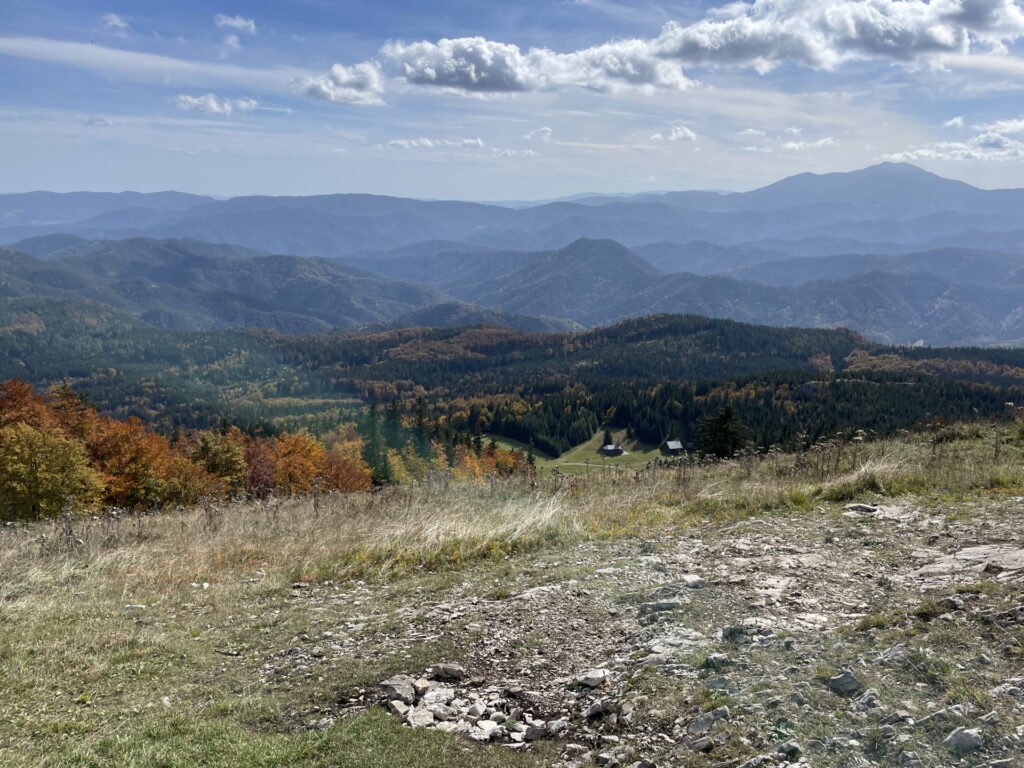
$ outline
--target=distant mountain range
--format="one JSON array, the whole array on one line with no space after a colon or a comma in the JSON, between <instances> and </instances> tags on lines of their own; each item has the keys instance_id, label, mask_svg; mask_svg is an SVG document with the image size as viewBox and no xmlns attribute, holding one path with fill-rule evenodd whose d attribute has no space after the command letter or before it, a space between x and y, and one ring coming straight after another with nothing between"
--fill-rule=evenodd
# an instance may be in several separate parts
<instances>
[{"instance_id":1,"label":"distant mountain range","mask_svg":"<svg viewBox=\"0 0 1024 768\"><path fill-rule=\"evenodd\" d=\"M963 345L1018 344L1024 342L1024 271L1021 258L1003 254L952 249L893 257L853 255L764 262L723 275L667 274L622 245L610 240L580 240L561 250L537 252L449 252L422 257L401 255L376 262L377 272L386 276L408 275L464 301L516 313L558 315L588 326L606 325L626 318L658 313L688 313L779 326L848 327L881 341L900 344Z\"/></svg>"},{"instance_id":2,"label":"distant mountain range","mask_svg":"<svg viewBox=\"0 0 1024 768\"><path fill-rule=\"evenodd\" d=\"M68 233L90 238L123 239L128 237L185 238L240 245L269 252L333 258L365 251L384 251L433 239L493 250L554 250L582 237L613 239L633 248L659 242L684 243L695 241L781 251L790 256L823 255L789 250L785 244L827 237L865 245L841 251L876 252L871 244L895 244L907 251L950 245L993 249L991 234L1024 230L1024 190L984 190L943 178L906 164L884 164L849 173L820 175L801 174L751 192L728 194L701 191L584 199L520 207L349 194L296 197L253 196L222 200L182 194L35 193L0 195L0 242L12 242L41 234ZM1020 236L996 250L1024 251ZM770 247L757 244L766 240L774 241Z\"/></svg>"},{"instance_id":3,"label":"distant mountain range","mask_svg":"<svg viewBox=\"0 0 1024 768\"><path fill-rule=\"evenodd\" d=\"M534 205L495 205L363 195L213 198L175 193L31 193L0 196L0 275L0 296L41 296L100 302L160 328L195 329L258 326L290 333L316 333L339 327L385 329L417 326L504 325L535 332L572 330L654 313L690 313L778 326L847 327L881 341L900 344L989 345L1024 343L1024 190L983 190L903 164L883 164L850 173L794 176L753 192L726 194L705 191L585 197Z\"/></svg>"}]
</instances>

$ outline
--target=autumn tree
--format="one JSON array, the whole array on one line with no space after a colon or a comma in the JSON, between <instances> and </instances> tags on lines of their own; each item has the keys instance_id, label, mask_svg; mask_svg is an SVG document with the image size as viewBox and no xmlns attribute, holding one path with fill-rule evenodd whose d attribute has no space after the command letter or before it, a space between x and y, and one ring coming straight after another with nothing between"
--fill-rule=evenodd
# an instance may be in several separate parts
<instances>
[{"instance_id":1,"label":"autumn tree","mask_svg":"<svg viewBox=\"0 0 1024 768\"><path fill-rule=\"evenodd\" d=\"M315 439L303 434L286 434L277 438L274 445L274 483L279 490L291 494L307 493L314 490L314 482L322 469L324 458L324 449Z\"/></svg>"},{"instance_id":2,"label":"autumn tree","mask_svg":"<svg viewBox=\"0 0 1024 768\"><path fill-rule=\"evenodd\" d=\"M168 481L172 474L173 457L167 439L146 429L137 418L121 421L105 418L99 420L89 438L88 446L96 469L101 472L107 482L106 498L109 503L132 508L164 506L170 499Z\"/></svg>"},{"instance_id":3,"label":"autumn tree","mask_svg":"<svg viewBox=\"0 0 1024 768\"><path fill-rule=\"evenodd\" d=\"M67 507L78 510L94 506L104 488L99 474L90 468L86 451L79 443L56 434L38 430L26 423L19 423L0 429L0 519L19 519L57 516Z\"/></svg>"},{"instance_id":4,"label":"autumn tree","mask_svg":"<svg viewBox=\"0 0 1024 768\"><path fill-rule=\"evenodd\" d=\"M245 491L248 470L245 459L245 451L238 438L232 436L229 431L224 434L209 432L202 432L190 446L188 452L189 458L205 469L210 474L221 479L228 494L233 496Z\"/></svg>"},{"instance_id":5,"label":"autumn tree","mask_svg":"<svg viewBox=\"0 0 1024 768\"><path fill-rule=\"evenodd\" d=\"M273 492L275 487L276 462L274 449L269 440L257 438L248 438L244 444L244 458L247 470L245 485L246 491L251 495L258 498L265 498Z\"/></svg>"},{"instance_id":6,"label":"autumn tree","mask_svg":"<svg viewBox=\"0 0 1024 768\"><path fill-rule=\"evenodd\" d=\"M368 490L372 488L372 480L371 471L360 458L346 457L333 450L327 450L324 455L321 477L325 486L330 489L347 492Z\"/></svg>"},{"instance_id":7,"label":"autumn tree","mask_svg":"<svg viewBox=\"0 0 1024 768\"><path fill-rule=\"evenodd\" d=\"M59 384L52 385L47 395L46 402L57 423L65 434L80 441L85 440L95 423L97 413L75 392L66 381Z\"/></svg>"},{"instance_id":8,"label":"autumn tree","mask_svg":"<svg viewBox=\"0 0 1024 768\"><path fill-rule=\"evenodd\" d=\"M0 428L18 424L25 424L37 429L53 429L56 425L56 419L43 398L35 393L31 385L17 378L0 383Z\"/></svg>"},{"instance_id":9,"label":"autumn tree","mask_svg":"<svg viewBox=\"0 0 1024 768\"><path fill-rule=\"evenodd\" d=\"M175 454L171 458L164 484L165 504L194 505L204 500L224 496L227 489L224 481L219 477L209 472L200 464L181 454Z\"/></svg>"}]
</instances>

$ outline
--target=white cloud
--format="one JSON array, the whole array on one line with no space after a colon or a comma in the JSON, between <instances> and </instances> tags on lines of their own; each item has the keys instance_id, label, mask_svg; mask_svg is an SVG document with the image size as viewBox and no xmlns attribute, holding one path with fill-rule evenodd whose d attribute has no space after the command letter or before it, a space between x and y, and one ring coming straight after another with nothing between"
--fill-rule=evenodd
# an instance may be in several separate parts
<instances>
[{"instance_id":1,"label":"white cloud","mask_svg":"<svg viewBox=\"0 0 1024 768\"><path fill-rule=\"evenodd\" d=\"M787 135L798 137L802 135L804 129L797 127L788 127L783 131Z\"/></svg>"},{"instance_id":2,"label":"white cloud","mask_svg":"<svg viewBox=\"0 0 1024 768\"><path fill-rule=\"evenodd\" d=\"M207 114L229 116L236 111L250 111L255 109L259 106L257 101L251 98L231 99L221 99L211 93L200 96L178 95L174 101L181 110Z\"/></svg>"},{"instance_id":3,"label":"white cloud","mask_svg":"<svg viewBox=\"0 0 1024 768\"><path fill-rule=\"evenodd\" d=\"M229 55L242 49L239 37L234 34L227 34L222 41L221 58L225 58Z\"/></svg>"},{"instance_id":4,"label":"white cloud","mask_svg":"<svg viewBox=\"0 0 1024 768\"><path fill-rule=\"evenodd\" d=\"M788 62L819 69L833 69L846 61L872 59L911 64L922 62L939 67L949 60L1006 54L1007 45L1024 37L1024 10L1018 0L754 0L728 3L709 12L705 18L688 25L670 21L654 39L621 39L563 54L544 48L522 49L515 44L478 37L387 43L379 54L409 84L470 93L517 93L569 86L605 91L621 89L685 89L694 83L684 75L683 67L728 65L753 68L762 73Z\"/></svg>"},{"instance_id":5,"label":"white cloud","mask_svg":"<svg viewBox=\"0 0 1024 768\"><path fill-rule=\"evenodd\" d=\"M815 141L794 141L783 143L783 149L794 151L832 147L838 146L838 140L834 137L829 136Z\"/></svg>"},{"instance_id":6,"label":"white cloud","mask_svg":"<svg viewBox=\"0 0 1024 768\"><path fill-rule=\"evenodd\" d=\"M381 98L384 88L383 77L377 62L364 62L353 66L333 65L326 75L302 78L296 82L298 90L309 97L329 102L370 105L384 104Z\"/></svg>"},{"instance_id":7,"label":"white cloud","mask_svg":"<svg viewBox=\"0 0 1024 768\"><path fill-rule=\"evenodd\" d=\"M390 148L407 149L432 149L448 147L461 147L480 148L484 146L483 140L479 138L468 138L460 140L432 139L424 137L412 139L397 139L389 141L385 146Z\"/></svg>"},{"instance_id":8,"label":"white cloud","mask_svg":"<svg viewBox=\"0 0 1024 768\"><path fill-rule=\"evenodd\" d=\"M934 160L959 160L1004 162L1024 159L1024 143L993 131L986 131L963 142L938 142L918 147L912 147L902 152L885 156L886 160L901 161L912 161L925 159Z\"/></svg>"},{"instance_id":9,"label":"white cloud","mask_svg":"<svg viewBox=\"0 0 1024 768\"><path fill-rule=\"evenodd\" d=\"M677 120L672 123L670 130L666 133L658 132L650 136L651 140L663 141L695 141L698 135L682 121Z\"/></svg>"},{"instance_id":10,"label":"white cloud","mask_svg":"<svg viewBox=\"0 0 1024 768\"><path fill-rule=\"evenodd\" d=\"M965 124L965 120L963 116L956 116L947 121L943 123L943 127L950 128L963 128Z\"/></svg>"},{"instance_id":11,"label":"white cloud","mask_svg":"<svg viewBox=\"0 0 1024 768\"><path fill-rule=\"evenodd\" d=\"M993 132L1003 134L1011 134L1024 132L1024 117L1013 119L1001 120L989 123L980 124L973 127L984 132Z\"/></svg>"},{"instance_id":12,"label":"white cloud","mask_svg":"<svg viewBox=\"0 0 1024 768\"><path fill-rule=\"evenodd\" d=\"M153 54L129 51L86 43L69 42L27 37L0 37L0 54L63 64L130 82L164 85L186 85L204 88L225 85L272 93L291 93L298 78L311 77L310 71L291 68L256 68L217 63L194 61Z\"/></svg>"},{"instance_id":13,"label":"white cloud","mask_svg":"<svg viewBox=\"0 0 1024 768\"><path fill-rule=\"evenodd\" d=\"M249 34L256 34L257 30L256 24L254 20L245 18L239 15L229 16L225 14L216 14L214 17L214 22L217 27L223 29L232 29Z\"/></svg>"},{"instance_id":14,"label":"white cloud","mask_svg":"<svg viewBox=\"0 0 1024 768\"><path fill-rule=\"evenodd\" d=\"M93 115L91 116L87 116L82 119L82 125L93 127L110 127L114 125L114 121L105 115Z\"/></svg>"},{"instance_id":15,"label":"white cloud","mask_svg":"<svg viewBox=\"0 0 1024 768\"><path fill-rule=\"evenodd\" d=\"M397 42L387 44L381 50L381 56L395 67L399 76L409 83L475 93L509 93L533 91L562 86L576 86L602 91L624 88L660 88L683 89L690 85L679 65L653 56L646 41L638 40L621 40L564 54L541 48L522 50L517 45L487 40L483 36L409 43Z\"/></svg>"},{"instance_id":16,"label":"white cloud","mask_svg":"<svg viewBox=\"0 0 1024 768\"><path fill-rule=\"evenodd\" d=\"M206 88L222 85L284 95L293 95L297 91L311 97L334 102L360 104L382 104L383 78L376 62L366 62L349 67L336 65L325 75L317 75L308 70L288 67L270 68L243 67L229 64L195 61L154 54L130 51L93 44L58 41L44 38L18 37L0 37L0 54L62 64L131 82L161 85L192 86Z\"/></svg>"},{"instance_id":17,"label":"white cloud","mask_svg":"<svg viewBox=\"0 0 1024 768\"><path fill-rule=\"evenodd\" d=\"M112 13L108 13L102 17L101 21L107 30L116 36L124 38L131 29L130 25L122 16Z\"/></svg>"},{"instance_id":18,"label":"white cloud","mask_svg":"<svg viewBox=\"0 0 1024 768\"><path fill-rule=\"evenodd\" d=\"M1020 80L1024 75L1024 59L1012 56L997 54L975 54L968 55L951 55L942 57L941 64L946 67L982 72L987 74L1009 78L1007 82L1009 88L1020 89Z\"/></svg>"},{"instance_id":19,"label":"white cloud","mask_svg":"<svg viewBox=\"0 0 1024 768\"><path fill-rule=\"evenodd\" d=\"M492 151L492 156L503 158L529 158L538 157L539 153L530 149L502 149L494 148Z\"/></svg>"},{"instance_id":20,"label":"white cloud","mask_svg":"<svg viewBox=\"0 0 1024 768\"><path fill-rule=\"evenodd\" d=\"M552 141L553 133L553 129L547 126L532 130L524 134L522 138L526 141L539 141L542 143L547 144Z\"/></svg>"},{"instance_id":21,"label":"white cloud","mask_svg":"<svg viewBox=\"0 0 1024 768\"><path fill-rule=\"evenodd\" d=\"M748 128L737 132L737 135L741 136L752 137L766 137L766 132L758 129Z\"/></svg>"},{"instance_id":22,"label":"white cloud","mask_svg":"<svg viewBox=\"0 0 1024 768\"><path fill-rule=\"evenodd\" d=\"M670 22L651 44L657 56L676 59L688 65L730 65L747 66L765 72L786 61L820 69L832 69L844 62L859 59L884 59L908 62L943 54L969 54L977 47L996 52L1005 50L1005 44L1024 37L1024 8L1015 0L818 0L757 0L727 4L708 17L688 26Z\"/></svg>"}]
</instances>

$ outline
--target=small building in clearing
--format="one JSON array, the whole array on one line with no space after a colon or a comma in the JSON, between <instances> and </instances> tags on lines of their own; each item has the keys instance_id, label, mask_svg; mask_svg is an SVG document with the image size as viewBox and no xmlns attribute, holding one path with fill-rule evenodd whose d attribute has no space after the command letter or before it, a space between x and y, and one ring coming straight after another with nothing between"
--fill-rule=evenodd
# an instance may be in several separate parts
<instances>
[{"instance_id":1,"label":"small building in clearing","mask_svg":"<svg viewBox=\"0 0 1024 768\"><path fill-rule=\"evenodd\" d=\"M673 456L681 455L684 451L684 447L682 442L678 440L667 440L662 446L661 451L664 455Z\"/></svg>"},{"instance_id":2,"label":"small building in clearing","mask_svg":"<svg viewBox=\"0 0 1024 768\"><path fill-rule=\"evenodd\" d=\"M602 446L599 450L599 452L602 456L609 457L621 456L625 453L620 444L616 444L612 445L608 445Z\"/></svg>"}]
</instances>

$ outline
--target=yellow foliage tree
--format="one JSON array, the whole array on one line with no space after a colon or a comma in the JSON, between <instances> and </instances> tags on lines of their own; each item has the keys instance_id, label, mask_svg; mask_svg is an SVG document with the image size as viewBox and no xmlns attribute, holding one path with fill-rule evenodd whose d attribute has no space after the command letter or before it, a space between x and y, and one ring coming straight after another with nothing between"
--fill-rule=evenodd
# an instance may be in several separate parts
<instances>
[{"instance_id":1,"label":"yellow foliage tree","mask_svg":"<svg viewBox=\"0 0 1024 768\"><path fill-rule=\"evenodd\" d=\"M94 506L103 490L101 476L89 467L88 455L80 444L56 434L38 430L25 423L19 423L0 429L0 519L40 518L59 515L66 507L76 511Z\"/></svg>"},{"instance_id":2,"label":"yellow foliage tree","mask_svg":"<svg viewBox=\"0 0 1024 768\"><path fill-rule=\"evenodd\" d=\"M65 434L79 441L85 440L94 426L97 415L95 411L84 403L81 397L74 392L70 385L65 382L52 385L46 398L46 402L57 423Z\"/></svg>"},{"instance_id":3,"label":"yellow foliage tree","mask_svg":"<svg viewBox=\"0 0 1024 768\"><path fill-rule=\"evenodd\" d=\"M388 462L391 472L391 481L398 484L402 484L410 482L413 478L403 459L402 455L396 449L389 449L387 452Z\"/></svg>"},{"instance_id":4,"label":"yellow foliage tree","mask_svg":"<svg viewBox=\"0 0 1024 768\"><path fill-rule=\"evenodd\" d=\"M430 458L422 455L415 447L410 444L401 450L401 459L407 473L414 479L423 479L429 475L435 470Z\"/></svg>"},{"instance_id":5,"label":"yellow foliage tree","mask_svg":"<svg viewBox=\"0 0 1024 768\"><path fill-rule=\"evenodd\" d=\"M286 434L276 439L274 447L274 479L276 487L285 493L294 494L308 493L314 489L314 484L324 464L324 449L315 439L303 434Z\"/></svg>"},{"instance_id":6,"label":"yellow foliage tree","mask_svg":"<svg viewBox=\"0 0 1024 768\"><path fill-rule=\"evenodd\" d=\"M166 485L166 502L172 504L193 505L208 499L225 497L227 488L224 481L184 455L174 455L171 460Z\"/></svg>"}]
</instances>

